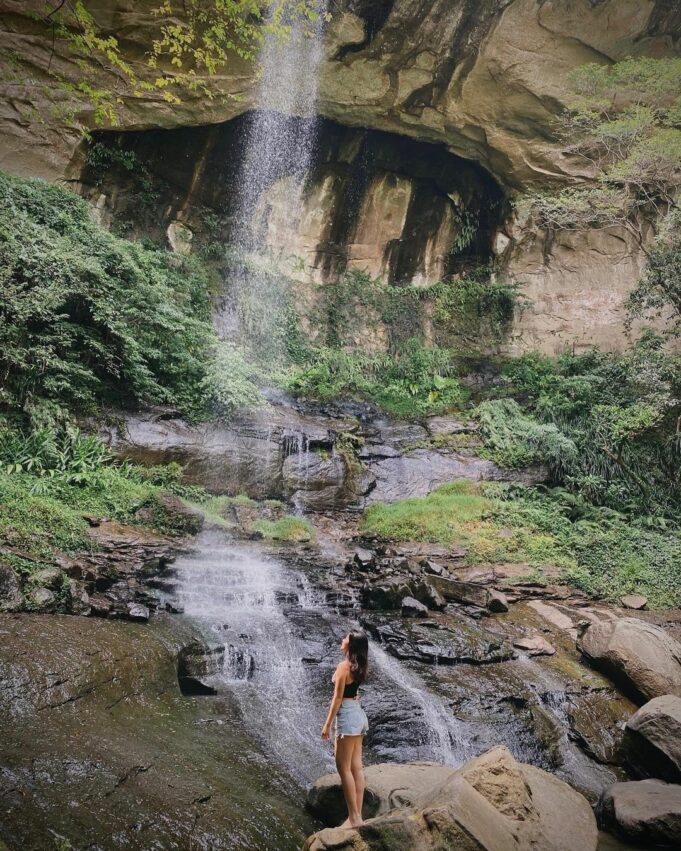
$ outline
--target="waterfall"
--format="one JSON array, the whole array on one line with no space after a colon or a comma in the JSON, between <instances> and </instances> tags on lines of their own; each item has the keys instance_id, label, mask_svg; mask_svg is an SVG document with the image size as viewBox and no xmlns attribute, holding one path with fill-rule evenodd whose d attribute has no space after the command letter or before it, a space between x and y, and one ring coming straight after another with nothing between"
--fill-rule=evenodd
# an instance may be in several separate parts
<instances>
[{"instance_id":1,"label":"waterfall","mask_svg":"<svg viewBox=\"0 0 681 851\"><path fill-rule=\"evenodd\" d=\"M314 0L319 13L316 21L300 15L294 16L289 37L283 40L271 34L265 38L259 56L261 74L252 110L247 117L243 154L236 183L236 198L233 204L230 261L228 265L228 294L217 319L217 329L223 338L239 337L252 344L253 329L248 327L255 314L264 313L260 320L274 325L284 308L273 289L271 270L296 259L296 237L301 216L304 181L311 163L316 143L318 122L316 111L320 65L323 57L323 39L327 0ZM267 329L260 328L258 337L267 337Z\"/></svg>"},{"instance_id":2,"label":"waterfall","mask_svg":"<svg viewBox=\"0 0 681 851\"><path fill-rule=\"evenodd\" d=\"M259 544L232 541L223 532L202 532L196 552L179 558L175 566L176 592L186 614L211 642L225 643L224 670L210 683L237 700L246 729L263 744L267 752L303 786L334 768L331 743L320 741L320 731L332 694L331 675L340 658L339 640L358 625L327 607L324 594L316 591L303 571L265 553ZM458 723L447 704L429 690L420 678L371 641L371 676L362 690L371 728L367 743L367 759L403 761L429 759L458 765L470 756Z\"/></svg>"}]
</instances>

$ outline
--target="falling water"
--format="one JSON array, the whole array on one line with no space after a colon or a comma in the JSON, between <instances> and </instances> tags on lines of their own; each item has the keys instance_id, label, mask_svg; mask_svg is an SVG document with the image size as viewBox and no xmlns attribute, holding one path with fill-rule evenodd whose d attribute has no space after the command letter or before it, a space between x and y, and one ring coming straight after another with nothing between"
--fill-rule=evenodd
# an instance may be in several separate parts
<instances>
[{"instance_id":1,"label":"falling water","mask_svg":"<svg viewBox=\"0 0 681 851\"><path fill-rule=\"evenodd\" d=\"M343 634L357 625L331 611L303 573L264 553L258 544L234 542L218 531L201 534L197 552L179 559L176 565L177 595L187 615L210 640L225 643L225 663L221 674L210 683L237 700L246 726L262 742L268 752L304 786L333 768L331 745L320 741L320 730L332 695L331 674L340 657L338 643ZM421 679L371 642L372 673L362 695L372 729L367 743L370 759L432 759L458 766L469 755L459 730L459 725L444 701L429 691Z\"/></svg>"},{"instance_id":2,"label":"falling water","mask_svg":"<svg viewBox=\"0 0 681 851\"><path fill-rule=\"evenodd\" d=\"M380 647L374 644L371 649L373 662L388 679L411 697L419 708L424 723L427 745L438 761L457 767L464 763L472 754L464 736L461 725L451 711L441 700L424 688L423 681L388 654Z\"/></svg>"},{"instance_id":3,"label":"falling water","mask_svg":"<svg viewBox=\"0 0 681 851\"><path fill-rule=\"evenodd\" d=\"M273 324L283 309L272 290L272 277L260 272L272 268L272 261L280 268L283 261L291 261L295 254L295 239L301 215L303 184L312 160L316 142L318 121L316 111L320 65L322 61L326 0L313 0L319 14L315 21L296 14L292 23L290 36L283 40L271 34L265 39L259 57L262 72L251 112L247 118L243 156L237 180L230 242L233 247L228 272L229 292L217 318L217 330L225 338L248 337L250 315L265 303L269 307L267 319Z\"/></svg>"}]
</instances>

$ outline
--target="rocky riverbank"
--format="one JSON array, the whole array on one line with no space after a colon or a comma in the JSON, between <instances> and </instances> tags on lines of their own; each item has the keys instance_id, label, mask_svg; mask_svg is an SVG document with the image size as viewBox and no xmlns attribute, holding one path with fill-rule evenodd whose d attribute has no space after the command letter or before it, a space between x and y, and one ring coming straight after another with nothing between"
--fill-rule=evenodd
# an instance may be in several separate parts
<instances>
[{"instance_id":1,"label":"rocky riverbank","mask_svg":"<svg viewBox=\"0 0 681 851\"><path fill-rule=\"evenodd\" d=\"M254 499L283 498L304 511L322 512L361 508L369 504L426 495L437 486L455 479L477 481L511 481L533 484L545 479L545 469L504 470L479 455L478 424L451 417L431 417L421 422L390 421L369 405L358 403L319 405L299 403L277 393L271 406L253 410L225 424L190 425L171 410L157 409L134 415L112 415L115 425L100 428L100 436L125 457L144 464L182 463L187 481L198 483L213 493L244 494Z\"/></svg>"},{"instance_id":2,"label":"rocky riverbank","mask_svg":"<svg viewBox=\"0 0 681 851\"><path fill-rule=\"evenodd\" d=\"M394 704L393 662L408 683L420 683L455 721L449 750L469 761L460 772L450 766L432 797L416 803L392 792L359 835L372 849L398 833L405 848L418 848L432 832L465 829L456 809L471 791L460 783L479 755L501 744L508 749L502 774L514 789L500 785L495 798L499 809L550 772L552 794L590 815L582 820L592 845L595 828L587 800L595 806L602 826L632 840L650 836L668 844L675 835L678 711L675 704L637 708L649 695L673 692L681 674L678 613L637 612L596 605L564 585L538 586L522 575L509 590L503 572L490 569L474 574L455 554L413 544L388 546L349 538L355 518L326 516L325 532L335 523L336 535L324 535L321 545L243 543L254 558L278 559L282 572L305 577L309 590L275 590L273 599L296 654L316 680L309 697L312 716L328 698L326 680L337 652L335 633L358 621L373 635L377 667L364 701L372 722L366 745L370 772L388 758L399 763L403 743L432 721L425 714L411 730L401 728L399 705ZM259 682L262 662L253 645L255 622L246 633L218 620L219 608L208 618L214 625L212 642L188 618L161 611L170 598L182 602L177 583L192 588L184 563L225 563L204 535L175 563L157 563L153 591L162 602L147 624L130 624L117 619L27 614L1 616L6 639L0 657L3 734L3 790L9 804L0 834L11 847L40 848L45 836L99 840L103 823L121 848L134 847L140 836L182 848L190 835L196 847L264 848L273 834L282 848L297 848L315 827L300 814L302 788L279 768L258 728L270 722L247 717L224 677L228 667L234 682ZM532 826L555 837L561 831L544 814L544 799L532 793ZM323 830L308 841L308 848L343 847L357 838ZM501 836L520 828L500 809L489 816ZM262 805L267 804L264 815L248 822L248 808ZM252 506L241 532L251 538ZM20 816L28 810L40 814L28 823ZM397 699L404 711L412 692ZM490 837L486 848L505 847ZM575 845L545 845L572 851ZM223 593L234 596L231 580ZM313 588L316 603L306 603Z\"/></svg>"}]
</instances>

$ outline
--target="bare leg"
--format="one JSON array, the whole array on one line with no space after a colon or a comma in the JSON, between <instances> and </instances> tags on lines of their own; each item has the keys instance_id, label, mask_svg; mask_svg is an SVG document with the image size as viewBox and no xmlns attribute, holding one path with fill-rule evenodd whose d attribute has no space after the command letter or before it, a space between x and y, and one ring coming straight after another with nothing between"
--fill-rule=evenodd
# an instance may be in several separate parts
<instances>
[{"instance_id":1,"label":"bare leg","mask_svg":"<svg viewBox=\"0 0 681 851\"><path fill-rule=\"evenodd\" d=\"M341 826L358 826L361 822L361 813L357 811L357 792L351 766L352 754L359 736L345 736L336 738L336 764L340 777L348 811L348 824L345 823Z\"/></svg>"},{"instance_id":2,"label":"bare leg","mask_svg":"<svg viewBox=\"0 0 681 851\"><path fill-rule=\"evenodd\" d=\"M351 770L355 781L356 801L356 807L361 819L365 787L365 781L362 757L363 740L362 736L352 737L357 739L355 746L352 753L351 764Z\"/></svg>"}]
</instances>

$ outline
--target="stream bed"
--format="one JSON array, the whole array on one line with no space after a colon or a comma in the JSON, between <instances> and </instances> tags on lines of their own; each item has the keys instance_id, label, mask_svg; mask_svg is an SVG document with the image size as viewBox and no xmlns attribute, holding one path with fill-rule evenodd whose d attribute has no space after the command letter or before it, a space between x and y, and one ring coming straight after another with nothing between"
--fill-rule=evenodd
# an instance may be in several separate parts
<instances>
[{"instance_id":1,"label":"stream bed","mask_svg":"<svg viewBox=\"0 0 681 851\"><path fill-rule=\"evenodd\" d=\"M264 542L234 540L222 531L206 530L161 578L164 595L185 607L182 614L157 613L148 624L64 615L0 614L0 739L4 742L0 764L0 837L10 848L35 849L226 849L294 851L320 826L304 809L306 789L321 775L334 770L332 746L319 738L331 695L331 675L340 657L339 642L348 630L363 627L370 632L370 676L361 693L371 726L364 745L366 763L432 760L456 766L498 744L506 744L518 759L549 769L593 800L620 772L608 758L618 723L632 709L607 681L581 663L571 643L550 635L558 650L553 657L532 658L511 648L511 636L537 623L535 612L518 602L505 614L479 618L453 608L414 620L401 618L399 612L365 611L347 592L342 566L330 566L328 551L269 548ZM181 689L183 653L196 646L208 664L193 689Z\"/></svg>"},{"instance_id":2,"label":"stream bed","mask_svg":"<svg viewBox=\"0 0 681 851\"><path fill-rule=\"evenodd\" d=\"M270 552L261 542L234 541L216 530L201 534L193 552L180 558L174 567L173 592L184 607L184 616L203 633L209 646L224 645L224 662L205 680L217 694L229 694L238 704L246 728L261 744L265 752L303 788L334 767L332 748L318 737L331 697L331 674L341 657L338 644L347 631L377 622L375 614L335 607L328 583L331 573ZM363 703L371 723L365 743L366 762L432 760L456 766L495 745L505 743L520 760L551 770L593 799L617 777L613 768L593 758L578 744L569 719L599 712L598 697L609 699L609 683L560 651L555 657L535 659L514 651L497 655L502 661L485 664L425 664L413 659L399 659L377 640L370 640L370 678L362 690ZM426 622L438 639L469 643L489 634L469 617L459 613L435 615ZM386 615L391 627L402 622L398 612ZM496 618L493 627L504 627L503 618Z\"/></svg>"}]
</instances>

